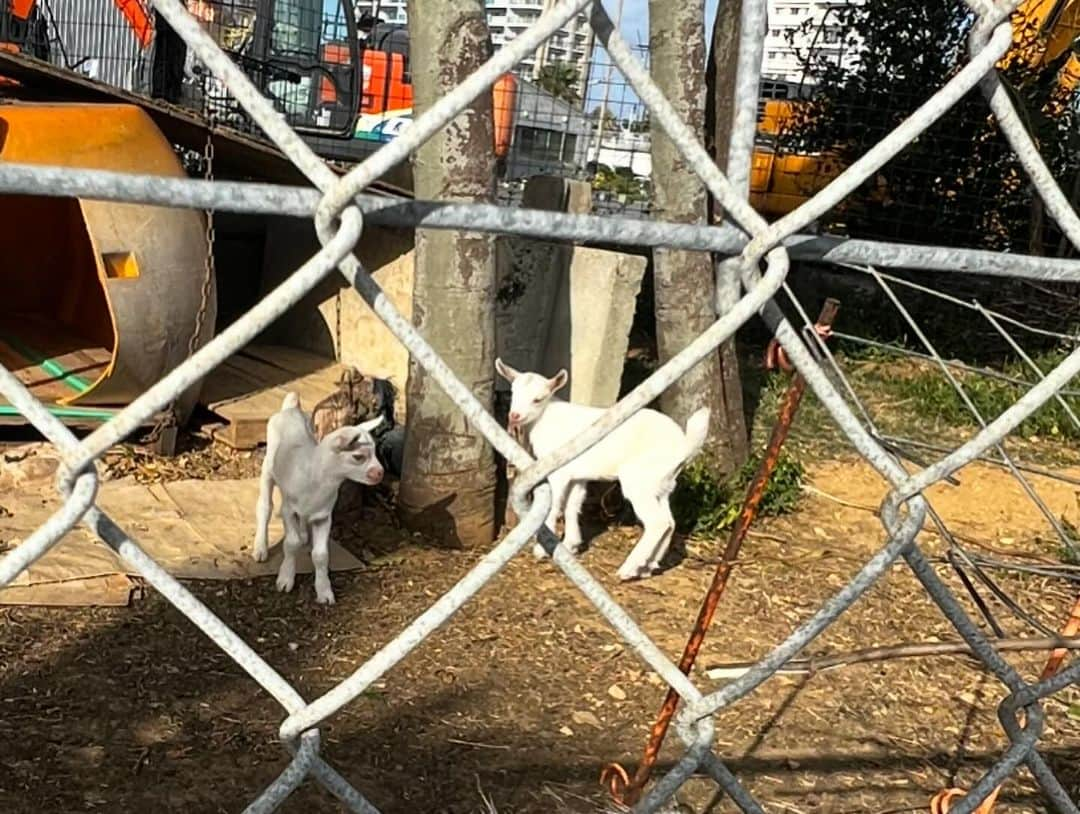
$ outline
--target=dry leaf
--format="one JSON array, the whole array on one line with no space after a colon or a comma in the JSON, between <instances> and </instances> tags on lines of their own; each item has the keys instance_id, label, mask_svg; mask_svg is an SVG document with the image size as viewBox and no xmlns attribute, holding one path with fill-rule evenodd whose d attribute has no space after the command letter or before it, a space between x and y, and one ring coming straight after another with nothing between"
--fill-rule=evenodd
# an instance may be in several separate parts
<instances>
[{"instance_id":1,"label":"dry leaf","mask_svg":"<svg viewBox=\"0 0 1080 814\"><path fill-rule=\"evenodd\" d=\"M574 723L580 725L588 725L602 730L602 724L596 715L588 711L574 711L571 716Z\"/></svg>"},{"instance_id":2,"label":"dry leaf","mask_svg":"<svg viewBox=\"0 0 1080 814\"><path fill-rule=\"evenodd\" d=\"M627 696L626 692L617 684L613 684L608 688L607 692L609 696L616 700L621 701L625 700Z\"/></svg>"}]
</instances>

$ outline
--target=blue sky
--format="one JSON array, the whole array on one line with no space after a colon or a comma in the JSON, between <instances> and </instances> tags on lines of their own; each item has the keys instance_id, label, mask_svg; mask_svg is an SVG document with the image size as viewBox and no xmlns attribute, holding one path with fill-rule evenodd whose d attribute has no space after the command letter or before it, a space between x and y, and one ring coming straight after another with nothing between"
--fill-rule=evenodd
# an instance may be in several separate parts
<instances>
[{"instance_id":1,"label":"blue sky","mask_svg":"<svg viewBox=\"0 0 1080 814\"><path fill-rule=\"evenodd\" d=\"M609 62L607 54L598 48L596 55L596 64L593 70L587 95L586 109L591 110L600 105L603 100L605 84L608 92L607 102L610 109L620 119L635 118L639 113L640 103L618 70L612 70L610 83L607 82L607 66ZM649 33L648 0L623 0L621 31L625 40L632 46L647 46ZM706 42L711 40L712 24L715 18L718 0L705 0ZM619 0L604 0L605 7L614 20Z\"/></svg>"}]
</instances>

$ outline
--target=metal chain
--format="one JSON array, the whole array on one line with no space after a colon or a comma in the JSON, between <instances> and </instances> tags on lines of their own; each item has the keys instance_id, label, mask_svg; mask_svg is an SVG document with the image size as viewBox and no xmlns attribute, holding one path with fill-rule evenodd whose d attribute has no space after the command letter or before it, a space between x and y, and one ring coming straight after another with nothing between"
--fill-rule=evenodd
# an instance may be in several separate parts
<instances>
[{"instance_id":1,"label":"metal chain","mask_svg":"<svg viewBox=\"0 0 1080 814\"><path fill-rule=\"evenodd\" d=\"M206 222L205 238L207 248L199 309L196 314L193 331L188 341L187 358L196 352L198 339L202 332L216 271L214 252L216 238L214 208L209 208L205 210ZM208 114L207 136L204 151L204 159L205 165L204 180L210 182L214 181L214 166L215 150L213 138L214 126L214 117L212 109Z\"/></svg>"},{"instance_id":2,"label":"metal chain","mask_svg":"<svg viewBox=\"0 0 1080 814\"><path fill-rule=\"evenodd\" d=\"M199 307L196 312L193 329L188 340L185 361L197 351L198 340L203 330L216 270L214 251L216 239L214 208L207 208L205 212L206 222L205 237L207 250L205 260ZM179 420L176 409L179 395L168 404L161 416L143 439L144 444L154 444L167 429L178 426ZM204 167L204 181L214 181L214 168L215 148L213 139L214 125L213 109L209 109L207 115L207 135L203 153Z\"/></svg>"}]
</instances>

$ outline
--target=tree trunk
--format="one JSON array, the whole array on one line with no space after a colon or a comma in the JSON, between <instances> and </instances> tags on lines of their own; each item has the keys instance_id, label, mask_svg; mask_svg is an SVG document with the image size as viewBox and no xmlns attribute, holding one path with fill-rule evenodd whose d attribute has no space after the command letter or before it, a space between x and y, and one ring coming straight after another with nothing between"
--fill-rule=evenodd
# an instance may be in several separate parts
<instances>
[{"instance_id":1,"label":"tree trunk","mask_svg":"<svg viewBox=\"0 0 1080 814\"><path fill-rule=\"evenodd\" d=\"M705 132L705 83L700 67L705 63L704 0L649 0L651 64L652 76L682 118L698 133ZM692 412L705 405L711 409L709 449L716 465L724 472L732 471L745 461L747 449L741 390L733 341L719 353L706 357L661 396L661 408L683 426ZM653 252L655 312L659 358L662 363L673 357L716 320L713 264L709 253L659 249ZM652 130L653 210L658 219L686 223L702 223L708 216L708 196L703 184L659 127Z\"/></svg>"},{"instance_id":2,"label":"tree trunk","mask_svg":"<svg viewBox=\"0 0 1080 814\"><path fill-rule=\"evenodd\" d=\"M405 526L454 547L488 545L494 538L495 465L492 447L465 419L461 411L413 359L410 363L403 476L398 501ZM417 229L413 302L414 324L454 372L468 385L489 411L493 405L494 293L495 275L493 238L475 233ZM408 9L411 45L415 116L420 115L488 59L490 42L482 0L409 0ZM416 198L491 202L494 190L492 98L488 91L418 150L413 163Z\"/></svg>"},{"instance_id":3,"label":"tree trunk","mask_svg":"<svg viewBox=\"0 0 1080 814\"><path fill-rule=\"evenodd\" d=\"M726 169L733 121L735 116L734 91L736 85L741 6L740 0L719 0L714 23L711 52L706 62L705 147L721 169ZM746 425L736 339L721 344L719 351L722 398L723 431L728 433L731 457L726 468L732 470L743 464L749 456L749 437ZM732 276L719 280L718 302L722 314L739 300L740 282ZM709 196L709 221L718 224L723 222L725 213Z\"/></svg>"}]
</instances>

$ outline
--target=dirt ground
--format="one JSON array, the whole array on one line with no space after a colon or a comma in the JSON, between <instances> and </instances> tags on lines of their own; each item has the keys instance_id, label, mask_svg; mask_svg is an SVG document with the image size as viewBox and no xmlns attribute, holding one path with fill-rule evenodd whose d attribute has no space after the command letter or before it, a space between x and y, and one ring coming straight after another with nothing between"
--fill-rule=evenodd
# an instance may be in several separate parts
<instances>
[{"instance_id":1,"label":"dirt ground","mask_svg":"<svg viewBox=\"0 0 1080 814\"><path fill-rule=\"evenodd\" d=\"M509 566L449 623L324 727L324 755L384 812L475 812L532 812L613 810L597 780L609 760L635 766L665 689L556 569L525 554ZM0 808L8 814L89 811L236 812L287 765L275 735L283 714L273 700L168 603L152 592L129 608L66 610L4 608L0 614ZM995 716L1003 689L965 657L942 657L863 664L812 676L778 676L718 716L716 748L727 764L770 812L926 812L928 797L949 784L973 782L1007 744ZM432 549L372 515L360 536L378 555L367 570L334 576L337 606L315 606L309 577L290 596L275 593L272 579L189 587L309 699L331 689L454 583L482 554ZM746 544L694 676L701 685L715 687L702 668L762 656L837 590L884 541L874 510L885 492L881 481L856 460L837 460L809 468L808 489L796 514L761 521ZM627 526L597 536L582 560L665 651L677 660L722 541L693 541L681 562L651 581L621 586L613 575L637 533ZM951 527L975 550L1055 558L1043 520L1004 471L981 465L962 471L960 487L939 487L932 497ZM904 642L955 639L955 633L901 562L811 646L808 655ZM1079 785L1080 723L1069 716L1079 694L1071 691L1048 703L1042 749L1070 789ZM1056 629L1072 602L1067 582L999 573L1000 583L1028 610ZM1019 773L1002 793L998 813L1047 810L1030 777ZM1041 478L1035 483L1053 511L1077 523L1077 489ZM712 783L694 778L678 795L693 811L737 811L729 799L712 800ZM341 810L333 798L309 782L280 809L308 814ZM256 459L214 466L216 451L194 451L187 465L205 465L207 478L254 470ZM963 594L960 582L941 558L944 543L929 530L919 540L953 590ZM1009 635L1032 635L990 598L991 606ZM1039 672L1043 654L1009 656L1029 676ZM665 767L679 753L670 742L662 755ZM124 475L146 462L116 464Z\"/></svg>"}]
</instances>

